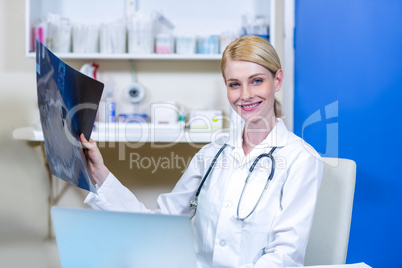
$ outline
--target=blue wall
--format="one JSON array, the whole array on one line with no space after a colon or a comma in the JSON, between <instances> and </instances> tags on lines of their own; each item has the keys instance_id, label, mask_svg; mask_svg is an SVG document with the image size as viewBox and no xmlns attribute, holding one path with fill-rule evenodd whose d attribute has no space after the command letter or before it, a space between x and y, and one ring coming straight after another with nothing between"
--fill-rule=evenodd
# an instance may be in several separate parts
<instances>
[{"instance_id":1,"label":"blue wall","mask_svg":"<svg viewBox=\"0 0 402 268\"><path fill-rule=\"evenodd\" d=\"M295 59L295 115L294 131L317 149L322 155L353 159L357 164L357 178L347 263L364 262L376 268L402 267L402 176L401 172L402 162L402 111L402 0L296 0ZM310 115L321 115L321 121L312 124ZM325 106L332 108L332 114L325 110ZM305 124L306 120L311 123Z\"/></svg>"}]
</instances>

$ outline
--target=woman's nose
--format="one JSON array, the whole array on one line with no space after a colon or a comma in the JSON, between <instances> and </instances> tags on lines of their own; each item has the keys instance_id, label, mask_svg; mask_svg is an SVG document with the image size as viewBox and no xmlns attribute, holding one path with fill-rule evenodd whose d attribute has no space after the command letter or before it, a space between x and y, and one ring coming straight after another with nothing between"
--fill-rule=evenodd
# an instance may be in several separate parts
<instances>
[{"instance_id":1,"label":"woman's nose","mask_svg":"<svg viewBox=\"0 0 402 268\"><path fill-rule=\"evenodd\" d=\"M253 94L252 89L248 86L244 86L243 85L242 92L241 96L242 100L248 100L253 98Z\"/></svg>"}]
</instances>

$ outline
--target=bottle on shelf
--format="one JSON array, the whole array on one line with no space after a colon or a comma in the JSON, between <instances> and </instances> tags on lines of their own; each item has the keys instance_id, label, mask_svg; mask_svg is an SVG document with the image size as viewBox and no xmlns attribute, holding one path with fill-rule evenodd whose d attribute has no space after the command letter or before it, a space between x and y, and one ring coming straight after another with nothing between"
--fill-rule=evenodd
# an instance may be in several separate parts
<instances>
[{"instance_id":1,"label":"bottle on shelf","mask_svg":"<svg viewBox=\"0 0 402 268\"><path fill-rule=\"evenodd\" d=\"M115 123L116 121L116 104L113 97L113 82L107 82L106 84L105 82L104 96L100 102L99 104L98 113L98 122L107 123Z\"/></svg>"},{"instance_id":2,"label":"bottle on shelf","mask_svg":"<svg viewBox=\"0 0 402 268\"><path fill-rule=\"evenodd\" d=\"M107 96L105 101L106 113L106 122L111 123L115 123L116 121L116 104L113 99L113 91L110 87L107 92Z\"/></svg>"}]
</instances>

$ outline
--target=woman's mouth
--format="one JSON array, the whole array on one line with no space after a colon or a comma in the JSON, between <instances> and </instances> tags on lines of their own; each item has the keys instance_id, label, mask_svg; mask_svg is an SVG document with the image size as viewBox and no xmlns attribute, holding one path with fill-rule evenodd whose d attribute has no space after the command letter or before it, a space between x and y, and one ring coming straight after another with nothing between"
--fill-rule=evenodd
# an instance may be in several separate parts
<instances>
[{"instance_id":1,"label":"woman's mouth","mask_svg":"<svg viewBox=\"0 0 402 268\"><path fill-rule=\"evenodd\" d=\"M249 104L245 104L239 105L243 111L252 111L258 108L258 106L263 102L261 101L262 102L257 102Z\"/></svg>"}]
</instances>

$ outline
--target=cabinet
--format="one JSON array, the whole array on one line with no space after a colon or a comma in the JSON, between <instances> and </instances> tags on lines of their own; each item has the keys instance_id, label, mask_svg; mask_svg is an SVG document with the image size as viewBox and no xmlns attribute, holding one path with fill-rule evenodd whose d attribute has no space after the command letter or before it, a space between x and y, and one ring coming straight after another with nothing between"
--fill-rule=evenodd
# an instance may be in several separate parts
<instances>
[{"instance_id":1,"label":"cabinet","mask_svg":"<svg viewBox=\"0 0 402 268\"><path fill-rule=\"evenodd\" d=\"M155 11L162 15L174 25L174 29L169 32L174 36L190 36L196 38L214 35L220 36L225 32L239 34L242 27L242 16L247 15L254 17L259 16L264 18L270 29L270 41L275 46L275 10L276 0L253 0L249 1L235 0L205 0L201 1L173 0L168 1L158 0L45 0L26 0L26 40L25 49L27 57L34 57L33 46L33 27L39 20L44 18L50 13L57 14L70 20L71 24L88 24L99 25L103 23L109 23L125 18L135 10L147 12ZM127 46L125 53L75 53L71 52L61 53L55 51L57 56L64 59L130 59L153 60L218 60L222 57L220 53L210 54L179 54L175 53L165 54L148 53L144 54L136 53L127 53Z\"/></svg>"},{"instance_id":2,"label":"cabinet","mask_svg":"<svg viewBox=\"0 0 402 268\"><path fill-rule=\"evenodd\" d=\"M32 27L38 19L43 18L50 12L69 18L75 23L105 23L117 20L125 17L128 10L128 6L133 5L139 10L160 12L176 26L172 34L178 35L184 33L195 36L218 35L225 31L240 31L242 24L242 15L252 13L264 16L269 23L269 31L270 41L276 49L281 59L286 79L282 90L275 95L283 105L283 110L288 128L293 130L293 104L294 48L293 44L294 26L294 0L211 0L196 1L180 0L171 0L167 1L159 0L25 0L26 4L25 51L28 57L36 57L31 48L32 34ZM155 69L143 61L159 61L158 66L164 66L156 70L162 73L170 67L170 61L189 61L184 68L191 69L195 64L189 63L193 62L205 67L203 69L211 69L211 64L221 59L221 54L162 54L150 53L146 54L124 53L111 54L97 53L64 53L54 52L57 56L65 60L99 60L112 62L110 63L103 62L114 69L113 60L139 60L147 66L148 71ZM119 78L120 87L125 87L128 81ZM184 97L178 94L171 97L181 102ZM220 102L212 108L218 109L226 109ZM153 88L157 87L151 78L148 83ZM197 105L190 104L191 108L201 108ZM183 88L178 88L177 92L186 92ZM171 79L171 83L175 82L172 77L164 77ZM197 76L202 76L202 72L197 72ZM156 92L155 94L163 95L163 92ZM165 65L160 61L166 61ZM210 83L210 87L215 85Z\"/></svg>"}]
</instances>

